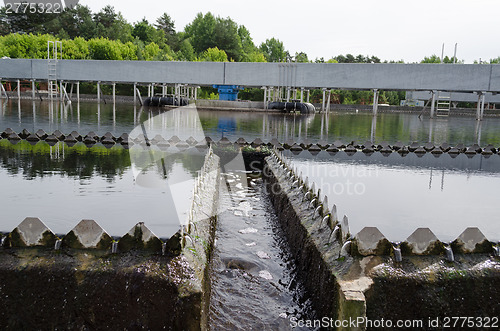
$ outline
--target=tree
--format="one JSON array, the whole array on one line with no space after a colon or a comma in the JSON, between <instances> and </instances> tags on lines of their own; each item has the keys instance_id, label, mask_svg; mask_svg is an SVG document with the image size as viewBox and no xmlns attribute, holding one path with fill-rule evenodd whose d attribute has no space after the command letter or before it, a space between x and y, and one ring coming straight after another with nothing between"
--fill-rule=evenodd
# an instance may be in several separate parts
<instances>
[{"instance_id":1,"label":"tree","mask_svg":"<svg viewBox=\"0 0 500 331\"><path fill-rule=\"evenodd\" d=\"M307 54L305 52L301 52L297 53L296 51L295 56L295 61L301 63L307 63L309 62Z\"/></svg>"},{"instance_id":2,"label":"tree","mask_svg":"<svg viewBox=\"0 0 500 331\"><path fill-rule=\"evenodd\" d=\"M156 31L149 23L144 17L141 21L136 23L132 31L132 36L136 38L137 38L145 43L149 43L153 41L155 37Z\"/></svg>"},{"instance_id":3,"label":"tree","mask_svg":"<svg viewBox=\"0 0 500 331\"><path fill-rule=\"evenodd\" d=\"M165 37L166 43L173 49L177 49L179 45L179 40L177 34L175 30L175 26L174 22L168 14L164 13L163 15L158 18L155 25L156 29L162 31Z\"/></svg>"},{"instance_id":4,"label":"tree","mask_svg":"<svg viewBox=\"0 0 500 331\"><path fill-rule=\"evenodd\" d=\"M237 61L241 60L243 51L241 42L240 37L238 33L238 25L234 21L229 18L225 19L218 17L216 20L215 31L214 29L215 37L215 42L218 48L225 51L230 59Z\"/></svg>"},{"instance_id":5,"label":"tree","mask_svg":"<svg viewBox=\"0 0 500 331\"><path fill-rule=\"evenodd\" d=\"M201 53L210 48L217 46L214 39L215 32L216 20L214 16L209 12L206 14L198 13L196 17L191 24L188 24L185 29L186 37L190 38L190 42L194 49L197 54Z\"/></svg>"},{"instance_id":6,"label":"tree","mask_svg":"<svg viewBox=\"0 0 500 331\"><path fill-rule=\"evenodd\" d=\"M180 44L180 49L178 53L178 59L181 60L190 61L194 61L196 58L195 52L193 47L190 42L190 39L184 39Z\"/></svg>"},{"instance_id":7,"label":"tree","mask_svg":"<svg viewBox=\"0 0 500 331\"><path fill-rule=\"evenodd\" d=\"M205 51L200 59L200 61L219 62L227 62L228 60L227 54L224 50L220 50L216 47L212 48L210 48Z\"/></svg>"},{"instance_id":8,"label":"tree","mask_svg":"<svg viewBox=\"0 0 500 331\"><path fill-rule=\"evenodd\" d=\"M283 43L277 39L273 38L267 40L261 44L259 48L262 53L263 53L265 57L268 62L276 62L285 61L288 56L288 52L286 52Z\"/></svg>"}]
</instances>

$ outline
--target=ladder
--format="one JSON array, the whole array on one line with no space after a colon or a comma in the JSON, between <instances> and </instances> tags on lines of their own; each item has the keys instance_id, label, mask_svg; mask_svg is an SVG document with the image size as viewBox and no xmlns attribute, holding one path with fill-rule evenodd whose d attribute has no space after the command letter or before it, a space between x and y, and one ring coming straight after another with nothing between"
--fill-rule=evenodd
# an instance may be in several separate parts
<instances>
[{"instance_id":1,"label":"ladder","mask_svg":"<svg viewBox=\"0 0 500 331\"><path fill-rule=\"evenodd\" d=\"M436 116L443 116L441 117L449 116L451 105L451 92L438 92L437 98L436 111Z\"/></svg>"},{"instance_id":2,"label":"ladder","mask_svg":"<svg viewBox=\"0 0 500 331\"><path fill-rule=\"evenodd\" d=\"M57 98L58 94L57 71L57 63L59 59L62 59L62 42L58 41L47 41L48 78L48 94L50 99Z\"/></svg>"}]
</instances>

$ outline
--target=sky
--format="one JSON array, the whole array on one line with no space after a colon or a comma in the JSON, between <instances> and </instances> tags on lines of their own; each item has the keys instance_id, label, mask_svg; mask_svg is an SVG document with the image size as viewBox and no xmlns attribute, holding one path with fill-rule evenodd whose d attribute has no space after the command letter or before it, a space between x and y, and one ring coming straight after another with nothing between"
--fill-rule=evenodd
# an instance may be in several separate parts
<instances>
[{"instance_id":1,"label":"sky","mask_svg":"<svg viewBox=\"0 0 500 331\"><path fill-rule=\"evenodd\" d=\"M283 42L286 49L293 55L297 52L305 52L311 60L322 57L326 60L340 54L351 54L374 55L383 60L403 60L407 62L420 62L424 57L434 54L441 56L442 47L444 43L444 55L452 57L457 43L457 58L468 63L481 59L486 60L500 56L499 24L497 18L500 11L500 0L357 0L290 0L286 1L256 0L242 1L230 0L185 0L163 1L143 0L139 1L119 0L80 0L80 4L89 6L93 12L97 12L106 5L111 5L124 16L127 21L134 23L145 17L151 24L165 12L174 20L176 31L182 31L195 17L200 12L204 14L209 11L216 16L232 18L237 24L246 26L257 46L264 41L273 37Z\"/></svg>"}]
</instances>

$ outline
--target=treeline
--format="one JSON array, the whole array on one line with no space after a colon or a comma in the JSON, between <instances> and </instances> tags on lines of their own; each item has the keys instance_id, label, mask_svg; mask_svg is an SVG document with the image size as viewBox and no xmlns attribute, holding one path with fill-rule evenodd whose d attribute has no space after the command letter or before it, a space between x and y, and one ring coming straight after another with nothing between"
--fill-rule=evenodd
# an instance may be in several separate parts
<instances>
[{"instance_id":1,"label":"treeline","mask_svg":"<svg viewBox=\"0 0 500 331\"><path fill-rule=\"evenodd\" d=\"M162 14L153 25L145 19L133 24L128 22L110 6L106 6L99 13L94 13L86 6L77 5L74 9L66 9L62 14L51 14L9 13L3 7L0 12L0 55L15 58L47 58L47 40L64 40L63 58L68 59L144 60L171 61L235 61L258 62L281 60L286 58L283 44L272 37L258 48L254 43L248 29L229 18L214 17L211 13L197 15L193 21L185 27L184 31L177 32L173 21L167 13ZM261 48L266 50L265 54Z\"/></svg>"},{"instance_id":2,"label":"treeline","mask_svg":"<svg viewBox=\"0 0 500 331\"><path fill-rule=\"evenodd\" d=\"M107 6L97 13L92 13L88 6L78 5L74 8L65 10L60 14L55 14L7 13L5 7L0 9L0 57L21 58L47 58L47 40L63 40L63 59L124 60L185 61L209 61L280 62L284 61L330 63L379 63L383 61L375 56L354 55L350 54L333 56L327 60L323 58L309 59L305 52L290 53L281 41L272 37L259 45L254 43L249 30L243 25L239 25L230 18L215 17L211 12L204 14L200 13L181 31L176 30L175 23L167 13L162 14L153 24L144 19L131 24L111 6ZM334 91L331 102L349 104L367 104L372 102L371 92L361 91ZM380 94L380 103L398 104L404 97L403 93L385 91ZM263 100L263 91L259 89L248 89L240 92L240 97L251 100ZM442 60L435 55L423 58L422 63L438 63ZM214 97L215 90L206 88L200 93L200 97ZM322 93L318 90L312 92L311 101L320 102ZM443 63L463 62L452 58L445 57ZM490 60L490 63L500 63L500 58ZM92 92L94 87L89 84L88 92ZM123 87L123 93L128 93L127 88ZM391 63L404 61L385 61Z\"/></svg>"}]
</instances>

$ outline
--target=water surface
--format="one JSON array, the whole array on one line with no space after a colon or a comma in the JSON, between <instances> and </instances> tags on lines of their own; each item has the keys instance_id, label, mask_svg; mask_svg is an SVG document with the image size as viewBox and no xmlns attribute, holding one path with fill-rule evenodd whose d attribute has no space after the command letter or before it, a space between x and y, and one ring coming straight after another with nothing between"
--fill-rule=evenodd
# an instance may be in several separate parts
<instances>
[{"instance_id":1,"label":"water surface","mask_svg":"<svg viewBox=\"0 0 500 331\"><path fill-rule=\"evenodd\" d=\"M411 153L403 158L396 152L387 157L379 153L368 156L357 152L353 157L341 152L333 156L324 151L314 157L308 152L303 152L297 156L287 152L297 170L316 184L316 188L321 188L322 196L328 196L330 207L335 203L340 217L348 215L350 230L353 236L366 226L376 226L390 241L403 241L415 230L420 227L428 227L443 241L453 241L468 227L478 227L490 241L500 241L500 226L497 201L500 190L500 157L496 155L486 158L480 154L470 158L463 154L453 158L446 153L437 158L429 153L421 157Z\"/></svg>"},{"instance_id":2,"label":"water surface","mask_svg":"<svg viewBox=\"0 0 500 331\"><path fill-rule=\"evenodd\" d=\"M468 145L475 143L482 145L492 144L500 147L500 138L497 134L500 130L500 118L486 118L482 121L476 121L474 117L460 116L432 119L426 118L418 119L418 113L380 113L377 117L373 117L370 112L334 111L327 114L294 115L290 114L257 112L246 112L227 110L214 111L200 110L198 114L204 133L215 140L224 136L234 141L241 137L251 141L258 137L265 141L275 138L282 142L290 140L300 142L305 140L333 142L339 140L344 142L357 141L363 142L368 141L393 143L399 141L405 143L416 141L423 143L429 142L455 144L462 143ZM130 132L136 126L166 110L158 108L144 108L128 104L99 104L95 102L84 102L68 104L22 100L10 99L10 101L0 100L0 130L10 127L16 131L24 129L32 131L42 129L51 132L59 128L64 134L75 130L84 135L91 131L101 135L109 131L116 135Z\"/></svg>"}]
</instances>

